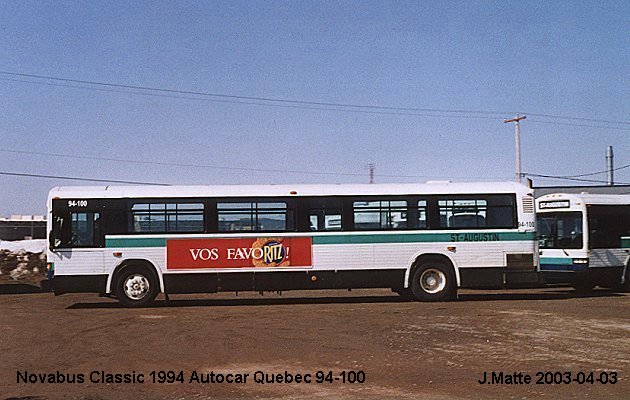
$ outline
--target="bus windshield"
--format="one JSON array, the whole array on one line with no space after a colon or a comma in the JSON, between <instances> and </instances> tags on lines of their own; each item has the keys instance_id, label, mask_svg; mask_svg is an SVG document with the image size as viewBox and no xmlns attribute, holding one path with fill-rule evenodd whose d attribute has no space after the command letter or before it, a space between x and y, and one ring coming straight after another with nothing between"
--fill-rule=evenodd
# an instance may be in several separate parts
<instances>
[{"instance_id":1,"label":"bus windshield","mask_svg":"<svg viewBox=\"0 0 630 400\"><path fill-rule=\"evenodd\" d=\"M558 212L554 213L542 213L537 216L537 221L539 248L544 249L581 249L583 246L583 233L582 224L583 218L581 212Z\"/></svg>"}]
</instances>

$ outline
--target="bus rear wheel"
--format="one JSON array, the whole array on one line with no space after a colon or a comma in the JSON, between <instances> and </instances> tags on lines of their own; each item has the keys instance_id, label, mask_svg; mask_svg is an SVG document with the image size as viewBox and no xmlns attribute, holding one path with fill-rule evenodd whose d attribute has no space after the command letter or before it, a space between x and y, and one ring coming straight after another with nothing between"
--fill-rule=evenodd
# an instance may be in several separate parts
<instances>
[{"instance_id":1,"label":"bus rear wheel","mask_svg":"<svg viewBox=\"0 0 630 400\"><path fill-rule=\"evenodd\" d=\"M454 300L456 297L457 288L454 273L450 267L441 262L433 261L428 261L420 264L414 271L410 287L413 295L417 300L424 301L445 301Z\"/></svg>"},{"instance_id":2,"label":"bus rear wheel","mask_svg":"<svg viewBox=\"0 0 630 400\"><path fill-rule=\"evenodd\" d=\"M153 271L146 267L131 266L124 269L118 276L116 287L116 295L121 304L126 307L144 307L153 302L157 295L159 290L159 285L157 277Z\"/></svg>"}]
</instances>

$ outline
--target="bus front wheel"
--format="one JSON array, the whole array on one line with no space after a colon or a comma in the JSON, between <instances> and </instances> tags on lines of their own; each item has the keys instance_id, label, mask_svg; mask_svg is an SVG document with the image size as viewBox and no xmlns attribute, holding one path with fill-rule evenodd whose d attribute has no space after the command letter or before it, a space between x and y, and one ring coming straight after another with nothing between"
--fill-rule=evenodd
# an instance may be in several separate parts
<instances>
[{"instance_id":1,"label":"bus front wheel","mask_svg":"<svg viewBox=\"0 0 630 400\"><path fill-rule=\"evenodd\" d=\"M116 288L116 295L121 304L126 307L143 307L149 305L157 296L159 289L159 285L158 280L154 272L145 267L130 266L124 269L118 276Z\"/></svg>"},{"instance_id":2,"label":"bus front wheel","mask_svg":"<svg viewBox=\"0 0 630 400\"><path fill-rule=\"evenodd\" d=\"M453 270L448 266L443 263L434 261L430 262L425 262L419 265L414 271L410 287L413 295L417 300L424 301L448 301L456 298L457 287Z\"/></svg>"}]
</instances>

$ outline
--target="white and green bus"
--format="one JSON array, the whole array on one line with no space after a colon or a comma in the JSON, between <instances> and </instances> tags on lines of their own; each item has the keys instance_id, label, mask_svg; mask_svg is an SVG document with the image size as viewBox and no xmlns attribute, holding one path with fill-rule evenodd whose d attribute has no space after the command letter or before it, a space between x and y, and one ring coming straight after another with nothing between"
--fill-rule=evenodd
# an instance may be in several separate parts
<instances>
[{"instance_id":1,"label":"white and green bus","mask_svg":"<svg viewBox=\"0 0 630 400\"><path fill-rule=\"evenodd\" d=\"M200 186L146 186L60 187L51 190L48 198L49 273L54 293L93 292L116 297L126 306L142 306L151 302L160 293L208 293L224 291L271 291L324 289L389 288L406 297L430 301L455 299L458 288L499 288L537 282L538 255L535 228L533 190L517 183L457 183L437 182L423 184Z\"/></svg>"},{"instance_id":2,"label":"white and green bus","mask_svg":"<svg viewBox=\"0 0 630 400\"><path fill-rule=\"evenodd\" d=\"M564 194L560 193L542 196L536 200L540 255L540 269L545 283L572 284L576 289L587 291L597 286L626 290L630 289L630 274L628 265L630 261L630 195L578 194Z\"/></svg>"}]
</instances>

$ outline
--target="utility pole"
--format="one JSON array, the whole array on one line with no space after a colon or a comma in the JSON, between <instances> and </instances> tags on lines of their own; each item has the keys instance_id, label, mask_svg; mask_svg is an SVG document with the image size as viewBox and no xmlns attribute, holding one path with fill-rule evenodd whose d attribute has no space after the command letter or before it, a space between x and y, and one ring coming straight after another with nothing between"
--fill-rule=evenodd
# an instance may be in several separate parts
<instances>
[{"instance_id":1,"label":"utility pole","mask_svg":"<svg viewBox=\"0 0 630 400\"><path fill-rule=\"evenodd\" d=\"M369 183L372 184L374 183L375 163L370 163L368 164L369 174Z\"/></svg>"},{"instance_id":2,"label":"utility pole","mask_svg":"<svg viewBox=\"0 0 630 400\"><path fill-rule=\"evenodd\" d=\"M608 145L607 150L606 158L607 162L607 182L608 186L613 186L614 184L614 178L613 157L613 147Z\"/></svg>"},{"instance_id":3,"label":"utility pole","mask_svg":"<svg viewBox=\"0 0 630 400\"><path fill-rule=\"evenodd\" d=\"M515 122L515 131L516 153L516 182L521 182L521 176L522 178L521 169L521 161L520 138L520 132L519 121L526 119L525 115L521 116L517 113L516 117L511 119L505 119L503 123L508 123Z\"/></svg>"}]
</instances>

